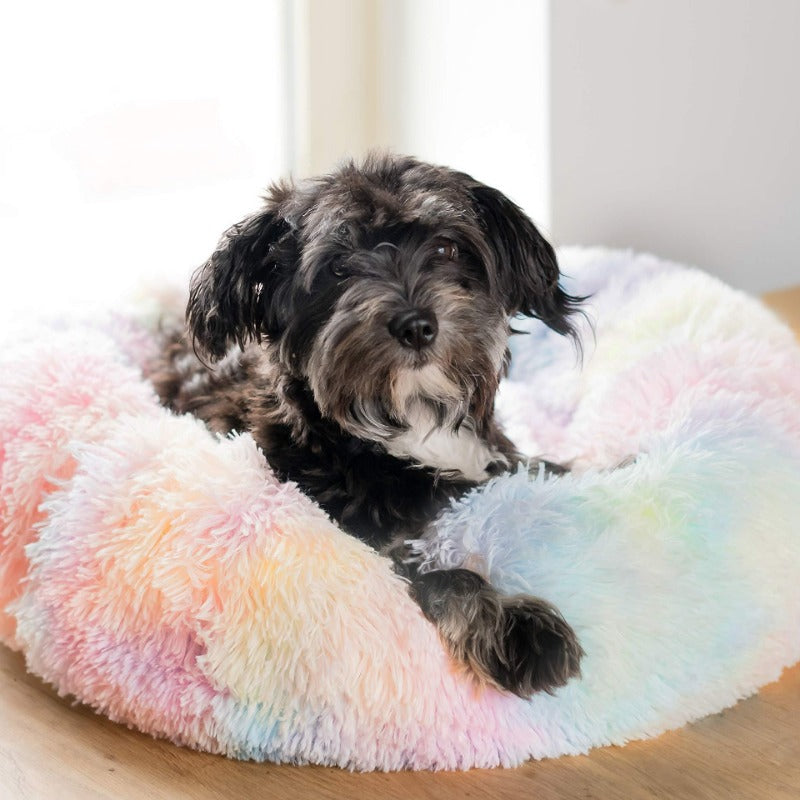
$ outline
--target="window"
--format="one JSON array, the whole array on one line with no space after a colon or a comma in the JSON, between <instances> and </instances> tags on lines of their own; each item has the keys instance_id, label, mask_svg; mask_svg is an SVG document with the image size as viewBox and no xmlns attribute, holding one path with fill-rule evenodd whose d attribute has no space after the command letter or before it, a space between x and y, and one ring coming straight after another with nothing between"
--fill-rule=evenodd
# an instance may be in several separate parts
<instances>
[{"instance_id":1,"label":"window","mask_svg":"<svg viewBox=\"0 0 800 800\"><path fill-rule=\"evenodd\" d=\"M230 0L225 3L146 0L124 5L88 0L31 0L6 8L0 39L0 70L4 78L0 127L0 234L3 244L1 313L28 307L55 311L105 305L149 282L185 284L189 273L207 257L223 229L257 207L265 182L287 171L286 8L281 0Z\"/></svg>"}]
</instances>

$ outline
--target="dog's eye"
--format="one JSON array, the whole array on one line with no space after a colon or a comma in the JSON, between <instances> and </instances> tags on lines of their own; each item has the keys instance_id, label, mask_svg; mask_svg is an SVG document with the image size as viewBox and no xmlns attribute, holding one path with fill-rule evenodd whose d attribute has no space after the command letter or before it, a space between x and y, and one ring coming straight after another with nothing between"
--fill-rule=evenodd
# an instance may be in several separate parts
<instances>
[{"instance_id":1,"label":"dog's eye","mask_svg":"<svg viewBox=\"0 0 800 800\"><path fill-rule=\"evenodd\" d=\"M335 260L330 262L329 267L330 272L337 278L345 278L350 274L346 263L340 260Z\"/></svg>"},{"instance_id":2,"label":"dog's eye","mask_svg":"<svg viewBox=\"0 0 800 800\"><path fill-rule=\"evenodd\" d=\"M458 248L454 241L445 240L437 243L436 251L436 255L452 261L456 260L458 256Z\"/></svg>"}]
</instances>

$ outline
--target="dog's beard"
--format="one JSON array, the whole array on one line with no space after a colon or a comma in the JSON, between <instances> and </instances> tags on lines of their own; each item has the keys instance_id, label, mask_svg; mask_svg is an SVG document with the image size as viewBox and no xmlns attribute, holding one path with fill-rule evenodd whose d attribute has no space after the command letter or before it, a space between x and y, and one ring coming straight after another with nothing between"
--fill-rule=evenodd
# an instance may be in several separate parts
<instances>
[{"instance_id":1,"label":"dog's beard","mask_svg":"<svg viewBox=\"0 0 800 800\"><path fill-rule=\"evenodd\" d=\"M308 377L313 394L323 416L335 420L344 430L360 439L385 443L417 424L423 417L430 420L430 427L457 429L468 416L475 389L430 360L418 368L401 365L386 365L375 353L365 354L363 359L352 351L347 359L330 354L311 359Z\"/></svg>"},{"instance_id":2,"label":"dog's beard","mask_svg":"<svg viewBox=\"0 0 800 800\"><path fill-rule=\"evenodd\" d=\"M505 319L481 327L481 335L452 317L440 314L440 335L432 347L419 354L401 347L380 329L386 326L365 324L355 313L337 310L317 336L306 366L306 377L322 415L336 421L343 430L360 439L380 443L393 455L477 482L488 478L488 464L504 459L488 449L480 436L482 423L491 415L506 351L508 329Z\"/></svg>"}]
</instances>

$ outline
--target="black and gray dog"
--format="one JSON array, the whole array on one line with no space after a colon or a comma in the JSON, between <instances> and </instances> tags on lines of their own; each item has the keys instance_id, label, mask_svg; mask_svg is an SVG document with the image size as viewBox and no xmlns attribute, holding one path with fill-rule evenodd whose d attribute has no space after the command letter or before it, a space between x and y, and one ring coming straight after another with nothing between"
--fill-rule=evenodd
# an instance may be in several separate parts
<instances>
[{"instance_id":1,"label":"black and gray dog","mask_svg":"<svg viewBox=\"0 0 800 800\"><path fill-rule=\"evenodd\" d=\"M193 275L187 311L188 333L167 336L161 361L150 375L165 406L197 415L216 432L250 431L279 478L294 481L351 534L393 556L398 571L409 579L410 593L437 628L449 651L481 680L523 696L556 688L578 673L582 651L571 628L549 603L531 596L501 596L481 575L466 569L419 572L403 542L424 535L435 515L452 500L500 472L527 462L503 434L494 418L494 397L509 360L510 317L520 314L537 317L560 334L574 334L570 316L580 301L561 290L556 255L528 217L504 195L464 174L404 157L377 155L318 179L272 186L262 210L229 229L208 261Z\"/></svg>"}]
</instances>

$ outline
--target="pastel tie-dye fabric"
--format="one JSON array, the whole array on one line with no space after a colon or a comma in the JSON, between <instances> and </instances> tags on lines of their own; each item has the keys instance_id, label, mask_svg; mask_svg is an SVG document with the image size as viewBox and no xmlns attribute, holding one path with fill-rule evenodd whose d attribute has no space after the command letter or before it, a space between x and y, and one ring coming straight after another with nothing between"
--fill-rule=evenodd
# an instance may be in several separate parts
<instances>
[{"instance_id":1,"label":"pastel tie-dye fabric","mask_svg":"<svg viewBox=\"0 0 800 800\"><path fill-rule=\"evenodd\" d=\"M695 270L628 253L577 249L560 253L569 292L590 294L581 365L572 346L536 322L523 323L530 335L513 337L513 367L497 403L510 436L526 452L575 465L563 478L504 475L455 504L438 522L438 536L420 545L430 565L481 564L503 591L534 593L555 603L578 632L586 653L581 681L527 701L475 685L446 658L436 636L384 559L342 531L292 485L277 482L249 435L215 438L196 420L163 411L138 370L155 346L146 326L125 315L6 330L0 361L0 641L24 652L30 671L111 718L174 742L238 758L331 764L357 769L450 768L504 765L652 736L733 704L777 676L800 657L800 353L790 332L756 301Z\"/></svg>"}]
</instances>

